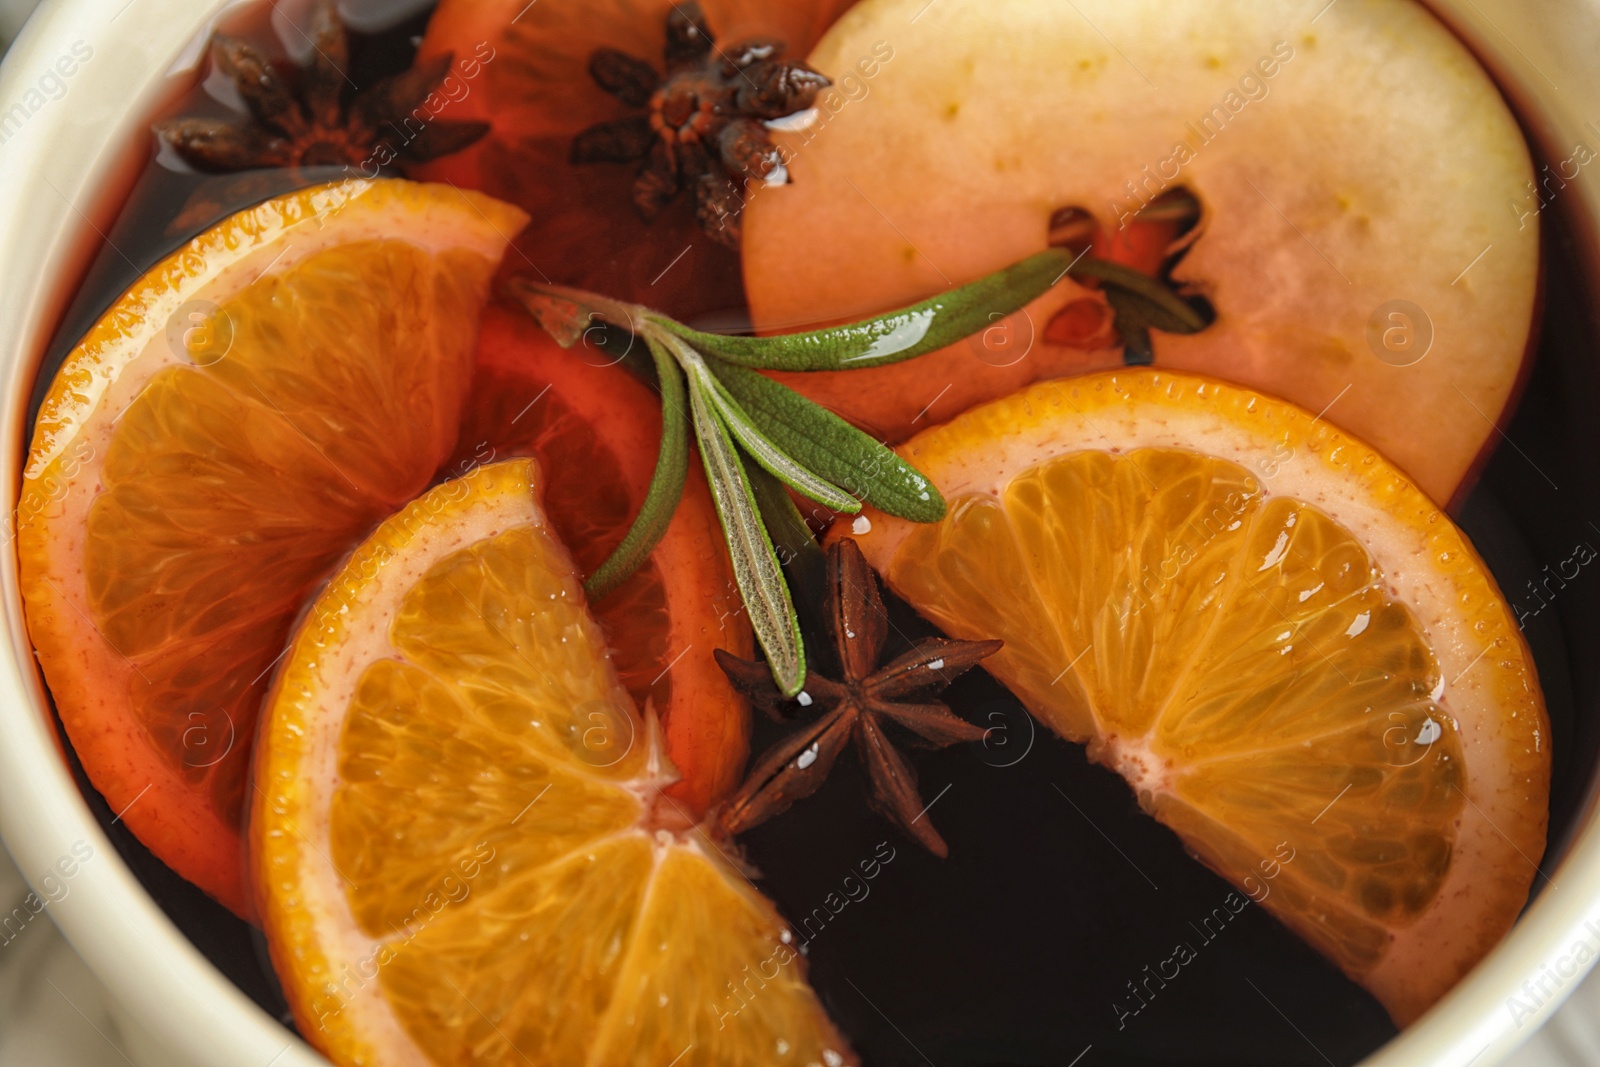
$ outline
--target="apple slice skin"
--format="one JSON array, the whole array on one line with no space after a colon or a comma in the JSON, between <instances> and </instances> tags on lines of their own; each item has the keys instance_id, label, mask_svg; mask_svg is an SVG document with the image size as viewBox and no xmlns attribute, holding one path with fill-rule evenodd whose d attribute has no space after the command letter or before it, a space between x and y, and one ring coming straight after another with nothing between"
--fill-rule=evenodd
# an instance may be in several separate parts
<instances>
[{"instance_id":1,"label":"apple slice skin","mask_svg":"<svg viewBox=\"0 0 1600 1067\"><path fill-rule=\"evenodd\" d=\"M757 195L746 210L745 282L757 327L842 319L894 306L994 271L1044 247L1052 212L1072 205L1092 212L1105 230L1165 188L1187 187L1202 203L1202 232L1173 273L1212 301L1218 321L1196 336L1155 335L1156 363L1234 381L1295 401L1366 439L1409 472L1436 501L1449 501L1468 474L1510 401L1529 346L1537 292L1540 227L1526 215L1534 166L1511 110L1467 49L1421 6L1408 0L1347 0L1327 8L1275 0L1175 4L1153 0L865 0L836 23L809 58L822 71L845 69L885 40L895 51L862 99L849 101L811 134L787 134L793 184ZM906 419L949 386L929 416L935 421L1031 380L1105 366L1105 353L1071 353L1042 339L1046 322L1075 294L1066 281L1028 309L1034 340L1026 358L998 374L970 343L909 364L892 383L817 381L818 399L896 439L927 424ZM1404 348L1408 328L1432 339L1422 359ZM883 391L906 398L886 411L866 403Z\"/></svg>"}]
</instances>

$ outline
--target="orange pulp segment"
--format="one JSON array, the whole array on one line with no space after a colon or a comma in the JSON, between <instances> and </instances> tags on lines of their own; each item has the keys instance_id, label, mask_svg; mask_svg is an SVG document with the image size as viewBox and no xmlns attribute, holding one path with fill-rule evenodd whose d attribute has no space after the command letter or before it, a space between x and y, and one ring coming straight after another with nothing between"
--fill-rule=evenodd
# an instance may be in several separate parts
<instances>
[{"instance_id":1,"label":"orange pulp segment","mask_svg":"<svg viewBox=\"0 0 1600 1067\"><path fill-rule=\"evenodd\" d=\"M843 1064L848 1054L804 979L804 964L777 913L659 790L670 777L653 724L639 716L605 654L603 635L587 611L575 568L534 499L544 488L535 463L494 463L436 488L379 528L314 603L293 642L265 714L251 836L272 959L303 1032L338 1064L544 1064Z\"/></svg>"}]
</instances>

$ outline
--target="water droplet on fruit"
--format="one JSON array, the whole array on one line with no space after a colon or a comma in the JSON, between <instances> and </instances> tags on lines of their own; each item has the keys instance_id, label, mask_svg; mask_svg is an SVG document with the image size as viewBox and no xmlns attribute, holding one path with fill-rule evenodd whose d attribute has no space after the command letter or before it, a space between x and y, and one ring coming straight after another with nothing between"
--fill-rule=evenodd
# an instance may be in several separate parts
<instances>
[{"instance_id":1,"label":"water droplet on fruit","mask_svg":"<svg viewBox=\"0 0 1600 1067\"><path fill-rule=\"evenodd\" d=\"M764 124L767 129L782 132L797 132L807 130L815 123L819 116L819 110L813 107L777 119L767 120Z\"/></svg>"}]
</instances>

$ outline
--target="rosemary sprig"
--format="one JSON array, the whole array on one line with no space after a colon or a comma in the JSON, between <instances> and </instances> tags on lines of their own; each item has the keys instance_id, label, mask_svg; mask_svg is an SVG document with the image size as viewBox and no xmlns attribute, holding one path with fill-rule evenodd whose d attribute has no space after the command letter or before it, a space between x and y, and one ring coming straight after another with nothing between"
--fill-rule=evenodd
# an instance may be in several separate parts
<instances>
[{"instance_id":1,"label":"rosemary sprig","mask_svg":"<svg viewBox=\"0 0 1600 1067\"><path fill-rule=\"evenodd\" d=\"M864 502L895 516L922 523L940 521L947 504L930 480L884 445L760 371L844 370L885 365L937 350L990 326L995 315L1010 314L1032 301L1076 267L1068 251L1053 248L978 281L898 311L837 328L771 337L726 336L699 332L645 307L524 278L512 283L512 291L559 344L569 348L602 325L628 330L644 340L654 362L663 402L663 446L645 503L619 548L585 583L591 599L605 596L640 566L663 534L682 494L687 471L688 435L694 433L730 551L739 590L778 687L787 696L798 694L806 676L805 653L793 601L784 579L768 522L787 547L805 527L776 482L841 513L857 513ZM1171 296L1139 294L1173 319L1190 310ZM1109 277L1102 280L1125 291L1144 282Z\"/></svg>"},{"instance_id":2,"label":"rosemary sprig","mask_svg":"<svg viewBox=\"0 0 1600 1067\"><path fill-rule=\"evenodd\" d=\"M806 676L805 656L798 617L752 488L724 422L698 378L690 376L690 400L695 430L717 510L727 539L737 583L749 613L756 639L764 650L775 681L788 696L799 692Z\"/></svg>"},{"instance_id":3,"label":"rosemary sprig","mask_svg":"<svg viewBox=\"0 0 1600 1067\"><path fill-rule=\"evenodd\" d=\"M664 535L684 491L688 470L689 438L687 421L681 418L663 420L662 440L656 466L639 514L623 540L608 558L585 582L589 594L596 599L615 588L639 568ZM672 356L657 340L645 338L654 359L664 411L682 411L687 403L683 376Z\"/></svg>"},{"instance_id":4,"label":"rosemary sprig","mask_svg":"<svg viewBox=\"0 0 1600 1067\"><path fill-rule=\"evenodd\" d=\"M684 338L700 350L734 364L757 370L805 371L842 370L879 366L906 360L952 345L993 325L995 317L1009 315L1025 306L1062 278L1073 260L1063 249L1050 249L981 279L910 306L854 324L808 332L769 337L755 337L709 334L691 329L653 312L646 313L654 322Z\"/></svg>"}]
</instances>

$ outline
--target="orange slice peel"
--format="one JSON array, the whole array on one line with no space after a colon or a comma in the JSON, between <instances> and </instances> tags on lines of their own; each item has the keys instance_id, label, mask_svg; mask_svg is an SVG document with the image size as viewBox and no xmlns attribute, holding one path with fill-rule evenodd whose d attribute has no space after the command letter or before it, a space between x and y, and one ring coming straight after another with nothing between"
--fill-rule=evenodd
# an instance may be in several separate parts
<instances>
[{"instance_id":1,"label":"orange slice peel","mask_svg":"<svg viewBox=\"0 0 1600 1067\"><path fill-rule=\"evenodd\" d=\"M1043 721L1131 782L1143 807L1177 832L1204 862L1246 890L1260 883L1259 865L1292 853L1264 906L1375 994L1402 1025L1424 1012L1501 938L1526 900L1544 846L1550 769L1549 728L1531 656L1509 608L1473 547L1436 504L1372 449L1302 410L1244 389L1167 371L1127 370L1038 385L917 436L901 450L952 502L943 523L919 527L873 512L858 543L895 592L958 639L1001 638L1006 646L985 665Z\"/></svg>"},{"instance_id":2,"label":"orange slice peel","mask_svg":"<svg viewBox=\"0 0 1600 1067\"><path fill-rule=\"evenodd\" d=\"M302 1031L338 1064L668 1063L687 1053L731 1064L844 1064L850 1055L804 980L804 963L776 912L662 788L674 777L652 719L638 714L605 655L603 635L588 613L574 566L534 500L542 486L535 464L508 460L438 487L380 527L318 598L292 643L264 719L251 835L269 947ZM760 988L746 999L729 997L753 973Z\"/></svg>"},{"instance_id":3,"label":"orange slice peel","mask_svg":"<svg viewBox=\"0 0 1600 1067\"><path fill-rule=\"evenodd\" d=\"M110 806L157 856L235 911L250 914L240 839L245 780L256 710L295 615L338 558L385 516L426 487L452 448L469 375L478 314L506 243L526 219L519 210L474 193L397 181L350 181L300 190L239 213L166 258L117 301L67 358L42 403L23 480L18 524L21 583L29 629L64 726L91 780Z\"/></svg>"}]
</instances>

